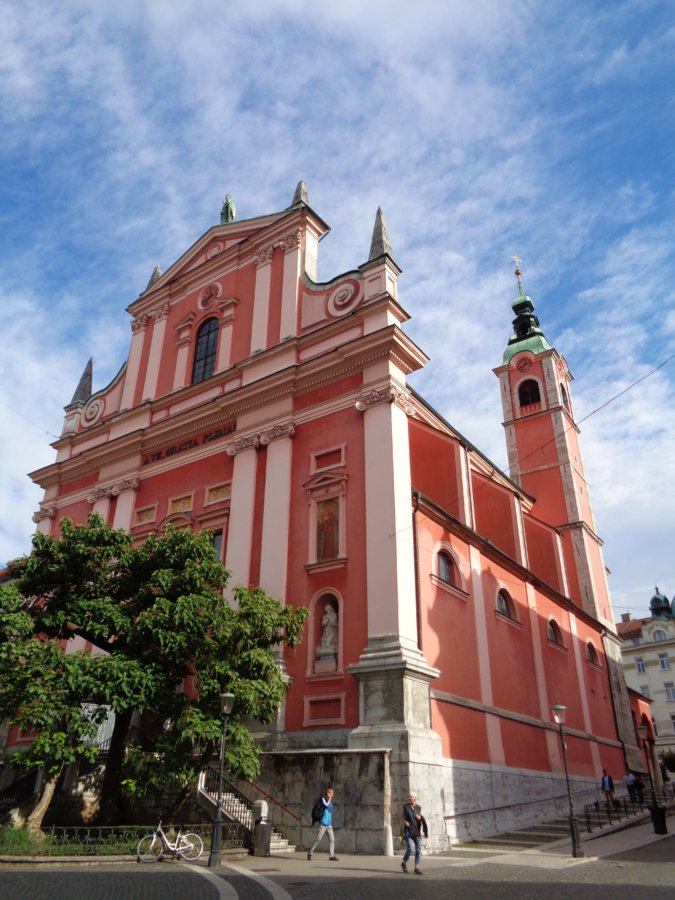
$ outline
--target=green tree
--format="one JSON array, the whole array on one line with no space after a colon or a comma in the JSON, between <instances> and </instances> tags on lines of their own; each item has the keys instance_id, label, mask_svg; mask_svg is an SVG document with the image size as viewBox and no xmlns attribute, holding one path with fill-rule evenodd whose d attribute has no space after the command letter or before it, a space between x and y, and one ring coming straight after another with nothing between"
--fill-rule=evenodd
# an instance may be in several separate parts
<instances>
[{"instance_id":1,"label":"green tree","mask_svg":"<svg viewBox=\"0 0 675 900\"><path fill-rule=\"evenodd\" d=\"M236 589L234 609L222 596L228 573L214 557L211 535L170 528L135 548L128 533L108 527L98 515L91 515L86 527L63 520L61 536L35 535L31 556L13 563L12 570L35 636L61 642L78 635L99 650L88 665L87 702L102 715L111 707L116 717L102 790L101 820L117 819L121 787L130 795L142 794L150 785L173 784L183 788L183 798L216 749L220 735L219 695L226 690L235 694L235 705L227 728L227 765L234 775L252 777L259 771L258 750L242 721L249 717L265 722L275 715L286 688L276 657L282 645L297 646L307 616L306 610L283 605L259 589ZM134 711L143 715L144 731L130 750L129 731ZM72 693L73 707L81 704L83 694Z\"/></svg>"},{"instance_id":2,"label":"green tree","mask_svg":"<svg viewBox=\"0 0 675 900\"><path fill-rule=\"evenodd\" d=\"M25 733L35 732L34 739L26 749L16 754L15 762L30 769L39 768L44 770L43 790L37 803L15 811L14 822L25 826L35 837L40 833L42 820L47 809L64 766L85 759L91 760L97 755L92 743L104 711L90 708L85 704L97 682L95 659L85 652L64 653L63 642L41 638L36 635L34 620L15 584L0 586L0 718L5 717Z\"/></svg>"}]
</instances>

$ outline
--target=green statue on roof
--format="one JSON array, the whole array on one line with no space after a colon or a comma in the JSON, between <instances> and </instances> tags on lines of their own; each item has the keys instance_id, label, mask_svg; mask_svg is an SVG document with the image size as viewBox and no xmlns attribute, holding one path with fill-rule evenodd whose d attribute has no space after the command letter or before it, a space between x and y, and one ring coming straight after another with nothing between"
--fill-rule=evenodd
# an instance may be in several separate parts
<instances>
[{"instance_id":1,"label":"green statue on roof","mask_svg":"<svg viewBox=\"0 0 675 900\"><path fill-rule=\"evenodd\" d=\"M226 197L221 209L220 218L220 224L229 224L233 222L236 214L236 207L233 201L230 193L226 193Z\"/></svg>"}]
</instances>

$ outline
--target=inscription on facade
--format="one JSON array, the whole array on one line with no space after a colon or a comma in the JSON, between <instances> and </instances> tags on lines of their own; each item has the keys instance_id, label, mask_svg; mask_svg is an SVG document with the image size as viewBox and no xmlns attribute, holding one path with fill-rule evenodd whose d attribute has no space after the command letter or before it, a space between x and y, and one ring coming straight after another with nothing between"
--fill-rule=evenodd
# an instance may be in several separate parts
<instances>
[{"instance_id":1,"label":"inscription on facade","mask_svg":"<svg viewBox=\"0 0 675 900\"><path fill-rule=\"evenodd\" d=\"M212 430L190 437L180 442L147 454L143 458L142 465L147 465L164 460L184 451L196 448L213 441L218 440L236 431L236 422L229 422Z\"/></svg>"}]
</instances>

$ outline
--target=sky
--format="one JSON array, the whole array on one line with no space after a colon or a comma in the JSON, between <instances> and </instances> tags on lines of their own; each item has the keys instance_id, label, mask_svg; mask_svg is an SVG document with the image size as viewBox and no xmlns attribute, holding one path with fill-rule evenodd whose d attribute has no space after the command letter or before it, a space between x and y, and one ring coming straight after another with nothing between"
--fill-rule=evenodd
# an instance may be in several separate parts
<instances>
[{"instance_id":1,"label":"sky","mask_svg":"<svg viewBox=\"0 0 675 900\"><path fill-rule=\"evenodd\" d=\"M88 359L94 357L94 391L106 386L126 359L131 335L127 306L143 291L156 264L164 271L218 219L225 192L231 192L240 220L287 208L299 179L306 181L311 206L332 228L319 247L319 279L328 280L367 261L376 209L382 206L400 275L399 300L411 317L404 329L431 360L409 383L500 468L507 468L498 381L494 375L511 332L512 302L517 292L512 255L522 257L524 291L533 298L545 336L567 360L574 377L571 390L598 533L602 536L615 612L646 616L655 584L671 598L675 590L675 252L675 98L675 5L669 0L415 0L244 0L13 0L0 0L0 550L0 564L28 552L41 493L26 474L53 462L64 413Z\"/></svg>"}]
</instances>

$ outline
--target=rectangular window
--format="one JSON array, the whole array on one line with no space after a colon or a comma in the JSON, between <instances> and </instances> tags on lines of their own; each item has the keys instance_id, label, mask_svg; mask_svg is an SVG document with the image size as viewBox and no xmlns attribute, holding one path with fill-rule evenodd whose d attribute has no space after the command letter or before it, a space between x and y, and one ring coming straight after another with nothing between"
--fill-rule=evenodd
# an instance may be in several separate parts
<instances>
[{"instance_id":1,"label":"rectangular window","mask_svg":"<svg viewBox=\"0 0 675 900\"><path fill-rule=\"evenodd\" d=\"M649 685L641 685L640 688L640 692L646 697L651 698L651 695Z\"/></svg>"},{"instance_id":2,"label":"rectangular window","mask_svg":"<svg viewBox=\"0 0 675 900\"><path fill-rule=\"evenodd\" d=\"M671 713L671 721L674 734L675 732L675 715L672 715Z\"/></svg>"},{"instance_id":3,"label":"rectangular window","mask_svg":"<svg viewBox=\"0 0 675 900\"><path fill-rule=\"evenodd\" d=\"M642 657L636 657L635 661L637 673L645 673L645 666L644 661Z\"/></svg>"},{"instance_id":4,"label":"rectangular window","mask_svg":"<svg viewBox=\"0 0 675 900\"><path fill-rule=\"evenodd\" d=\"M671 668L669 659L667 653L659 653L658 656L660 667L663 670L668 670Z\"/></svg>"},{"instance_id":5,"label":"rectangular window","mask_svg":"<svg viewBox=\"0 0 675 900\"><path fill-rule=\"evenodd\" d=\"M651 722L652 720L652 727L654 735L656 738L658 736L658 732L655 719L652 715Z\"/></svg>"},{"instance_id":6,"label":"rectangular window","mask_svg":"<svg viewBox=\"0 0 675 900\"><path fill-rule=\"evenodd\" d=\"M215 553L216 558L218 561L222 561L223 538L223 534L222 530L218 530L213 532L213 545Z\"/></svg>"},{"instance_id":7,"label":"rectangular window","mask_svg":"<svg viewBox=\"0 0 675 900\"><path fill-rule=\"evenodd\" d=\"M664 686L666 693L666 699L670 701L675 701L675 684L672 682L665 682Z\"/></svg>"}]
</instances>

